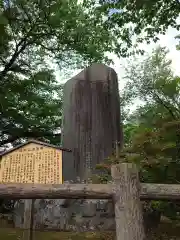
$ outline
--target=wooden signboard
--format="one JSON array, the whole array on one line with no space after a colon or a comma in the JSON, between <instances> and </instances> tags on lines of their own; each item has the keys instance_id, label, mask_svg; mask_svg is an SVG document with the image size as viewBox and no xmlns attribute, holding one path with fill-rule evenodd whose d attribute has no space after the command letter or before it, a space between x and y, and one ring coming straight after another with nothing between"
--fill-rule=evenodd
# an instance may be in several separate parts
<instances>
[{"instance_id":1,"label":"wooden signboard","mask_svg":"<svg viewBox=\"0 0 180 240\"><path fill-rule=\"evenodd\" d=\"M70 151L65 149L59 148L55 146L47 144L33 140L19 146L11 150L6 152L1 155L0 170L0 183L26 183L55 184L62 184L62 151ZM33 209L34 205L34 200L25 200L24 221L24 240L32 240L33 221L32 214Z\"/></svg>"},{"instance_id":2,"label":"wooden signboard","mask_svg":"<svg viewBox=\"0 0 180 240\"><path fill-rule=\"evenodd\" d=\"M18 149L4 155L1 160L0 171L0 182L5 183L40 183L44 184L48 183L57 184L62 184L62 150L36 144L37 143L30 143Z\"/></svg>"}]
</instances>

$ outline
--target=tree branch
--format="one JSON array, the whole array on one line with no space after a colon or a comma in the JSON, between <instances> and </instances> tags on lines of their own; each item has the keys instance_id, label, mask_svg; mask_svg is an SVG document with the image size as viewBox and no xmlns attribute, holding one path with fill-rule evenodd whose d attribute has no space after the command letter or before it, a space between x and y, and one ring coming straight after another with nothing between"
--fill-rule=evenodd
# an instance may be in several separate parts
<instances>
[{"instance_id":1,"label":"tree branch","mask_svg":"<svg viewBox=\"0 0 180 240\"><path fill-rule=\"evenodd\" d=\"M167 107L167 103L166 105L165 102L158 96L159 95L154 92L153 94L155 98L157 101L158 102L165 107L166 111L167 110L174 120L177 120L177 118L175 114L174 114L172 109L168 106Z\"/></svg>"},{"instance_id":2,"label":"tree branch","mask_svg":"<svg viewBox=\"0 0 180 240\"><path fill-rule=\"evenodd\" d=\"M0 76L0 77L1 82L6 75L12 66L19 56L25 49L29 44L30 46L30 42L26 42L27 38L27 36L23 38L17 45L14 53L11 58L9 62L5 64L4 69L1 71ZM19 50L20 45L21 47Z\"/></svg>"},{"instance_id":3,"label":"tree branch","mask_svg":"<svg viewBox=\"0 0 180 240\"><path fill-rule=\"evenodd\" d=\"M9 143L11 143L11 144L17 140L23 138L32 138L36 139L41 137L45 137L45 138L53 136L61 136L61 133L54 133L54 134L49 132L48 134L48 132L43 134L42 132L37 133L39 132L34 133L36 132L24 132L22 133L17 135L11 136L6 139L2 140L0 140L0 145L1 147Z\"/></svg>"}]
</instances>

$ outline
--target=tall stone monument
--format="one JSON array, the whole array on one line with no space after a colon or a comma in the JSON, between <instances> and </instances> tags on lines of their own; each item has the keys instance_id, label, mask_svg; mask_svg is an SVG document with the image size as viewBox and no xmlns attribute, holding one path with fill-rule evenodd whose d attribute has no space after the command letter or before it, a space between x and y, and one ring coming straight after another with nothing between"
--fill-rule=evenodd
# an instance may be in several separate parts
<instances>
[{"instance_id":1,"label":"tall stone monument","mask_svg":"<svg viewBox=\"0 0 180 240\"><path fill-rule=\"evenodd\" d=\"M115 142L122 143L122 130L120 118L120 105L117 74L113 69L102 64L93 64L71 79L67 81L64 87L64 112L62 132L62 146L72 150L72 154L63 153L63 172L64 180L76 180L78 176L82 181L82 179L86 180L90 173L94 172L95 166L113 153Z\"/></svg>"},{"instance_id":2,"label":"tall stone monument","mask_svg":"<svg viewBox=\"0 0 180 240\"><path fill-rule=\"evenodd\" d=\"M114 70L102 64L94 64L86 69L70 80L65 84L64 93L64 110L63 139L63 145L65 148L72 149L73 154L68 153L63 156L63 170L64 180L76 180L77 175L82 179L86 179L89 173L94 170L97 163L101 162L113 152L116 141L122 144L122 129L120 119L120 108L118 87L117 76ZM103 200L75 200L65 201L62 199L36 199L34 206L34 210L33 219L34 223L33 228L38 230L73 231L79 232L82 231L114 231L115 227L114 214L114 206L111 201ZM25 204L24 200L16 202L13 216L15 228L24 228L23 224ZM160 219L159 213L155 212L156 219L152 219L154 212L149 214L145 212L144 217L147 229L154 224Z\"/></svg>"}]
</instances>

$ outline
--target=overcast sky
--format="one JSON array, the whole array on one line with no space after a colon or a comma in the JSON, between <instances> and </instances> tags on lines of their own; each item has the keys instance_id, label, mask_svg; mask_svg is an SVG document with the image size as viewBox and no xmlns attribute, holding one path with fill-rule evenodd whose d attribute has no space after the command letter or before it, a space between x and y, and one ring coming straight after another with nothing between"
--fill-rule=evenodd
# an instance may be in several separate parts
<instances>
[{"instance_id":1,"label":"overcast sky","mask_svg":"<svg viewBox=\"0 0 180 240\"><path fill-rule=\"evenodd\" d=\"M142 47L147 53L151 53L152 50L158 45L162 46L163 47L167 47L169 50L168 58L172 60L172 68L175 74L180 76L180 51L178 51L176 50L176 46L178 42L175 38L179 33L178 31L172 28L169 28L166 34L167 35L159 35L160 40L155 44L156 43L152 43L148 45L147 44L143 44ZM115 58L115 62L114 66L113 66L117 73L119 78L119 88L122 89L125 83L122 78L124 74L124 67L127 63L127 60L125 59L121 59ZM143 55L139 58L143 59Z\"/></svg>"},{"instance_id":2,"label":"overcast sky","mask_svg":"<svg viewBox=\"0 0 180 240\"><path fill-rule=\"evenodd\" d=\"M159 45L163 47L165 47L164 46L168 48L170 52L169 52L168 56L172 61L172 68L174 72L176 75L180 75L180 51L178 51L176 50L176 46L178 42L175 38L179 33L179 32L172 28L169 28L166 34L167 35L159 35L160 40L155 44L155 43L148 44L148 45L143 43L141 47L148 53L151 53L152 49ZM114 65L110 66L114 68L118 75L119 81L119 88L122 89L125 83L123 79L124 74L125 74L124 70L124 66L128 65L127 64L127 59L124 58L120 59L113 55ZM59 80L60 81L64 83L69 79L63 79L63 80L59 78L59 72L57 71L56 75ZM75 70L71 72L71 77L76 75L81 70ZM140 56L141 60L143 59L143 56Z\"/></svg>"},{"instance_id":3,"label":"overcast sky","mask_svg":"<svg viewBox=\"0 0 180 240\"><path fill-rule=\"evenodd\" d=\"M180 76L180 51L176 51L176 46L178 42L175 38L175 36L179 35L178 31L172 28L169 28L166 33L165 35L159 35L159 39L161 39L156 43L146 44L142 44L142 49L144 49L147 53L151 53L151 52L155 47L159 45L163 47L167 47L169 50L168 58L172 60L172 68L175 74ZM110 67L113 67L117 73L119 81L119 89L122 90L125 84L125 80L123 78L125 75L125 71L124 69L126 65L127 67L127 59L123 58L120 59L116 57L117 56L110 55L113 56L114 63L115 64ZM82 70L76 70L72 71L71 76L67 79L60 79L60 74L57 70L56 75L57 79L63 83L64 83L70 78L74 76L80 72ZM141 102L137 101L136 101L134 105L131 108L132 111L136 109L137 105ZM145 57L141 56L139 56L140 60L141 60Z\"/></svg>"}]
</instances>

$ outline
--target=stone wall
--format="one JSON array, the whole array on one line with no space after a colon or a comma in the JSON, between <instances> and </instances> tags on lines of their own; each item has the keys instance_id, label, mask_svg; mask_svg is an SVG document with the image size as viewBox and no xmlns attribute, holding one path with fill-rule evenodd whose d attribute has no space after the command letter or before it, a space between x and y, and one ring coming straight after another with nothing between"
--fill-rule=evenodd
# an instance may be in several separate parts
<instances>
[{"instance_id":1,"label":"stone wall","mask_svg":"<svg viewBox=\"0 0 180 240\"><path fill-rule=\"evenodd\" d=\"M35 201L34 216L34 229L48 230L63 231L80 231L78 232L88 231L115 230L115 221L114 206L111 200L71 200L67 201L62 199L56 200L42 199ZM151 209L146 205L144 203L144 214L143 214L145 230L148 231L154 229L159 225L161 213L157 211ZM19 228L23 228L24 204L24 200L19 200L15 206L13 217L14 225Z\"/></svg>"},{"instance_id":2,"label":"stone wall","mask_svg":"<svg viewBox=\"0 0 180 240\"><path fill-rule=\"evenodd\" d=\"M67 231L80 231L78 232L88 231L115 230L115 221L114 206L111 200L102 200L66 200L60 199L58 200L48 199L35 200L34 215L33 219L34 221L34 229L44 230ZM144 212L143 214L145 230L150 231L153 229L157 228L160 221L161 213L155 210L150 209L145 203L144 206ZM24 201L28 200L19 200L15 206L13 217L14 227L23 228L24 205Z\"/></svg>"},{"instance_id":3,"label":"stone wall","mask_svg":"<svg viewBox=\"0 0 180 240\"><path fill-rule=\"evenodd\" d=\"M34 228L37 229L55 230L62 231L60 230L67 231L88 231L93 230L97 231L104 230L115 230L114 213L113 205L111 201L103 200L71 200L68 206L64 206L64 200L52 200L42 199L35 201L34 216ZM23 228L23 224L24 202L25 200L21 200L15 205L14 215L14 219L15 227Z\"/></svg>"}]
</instances>

